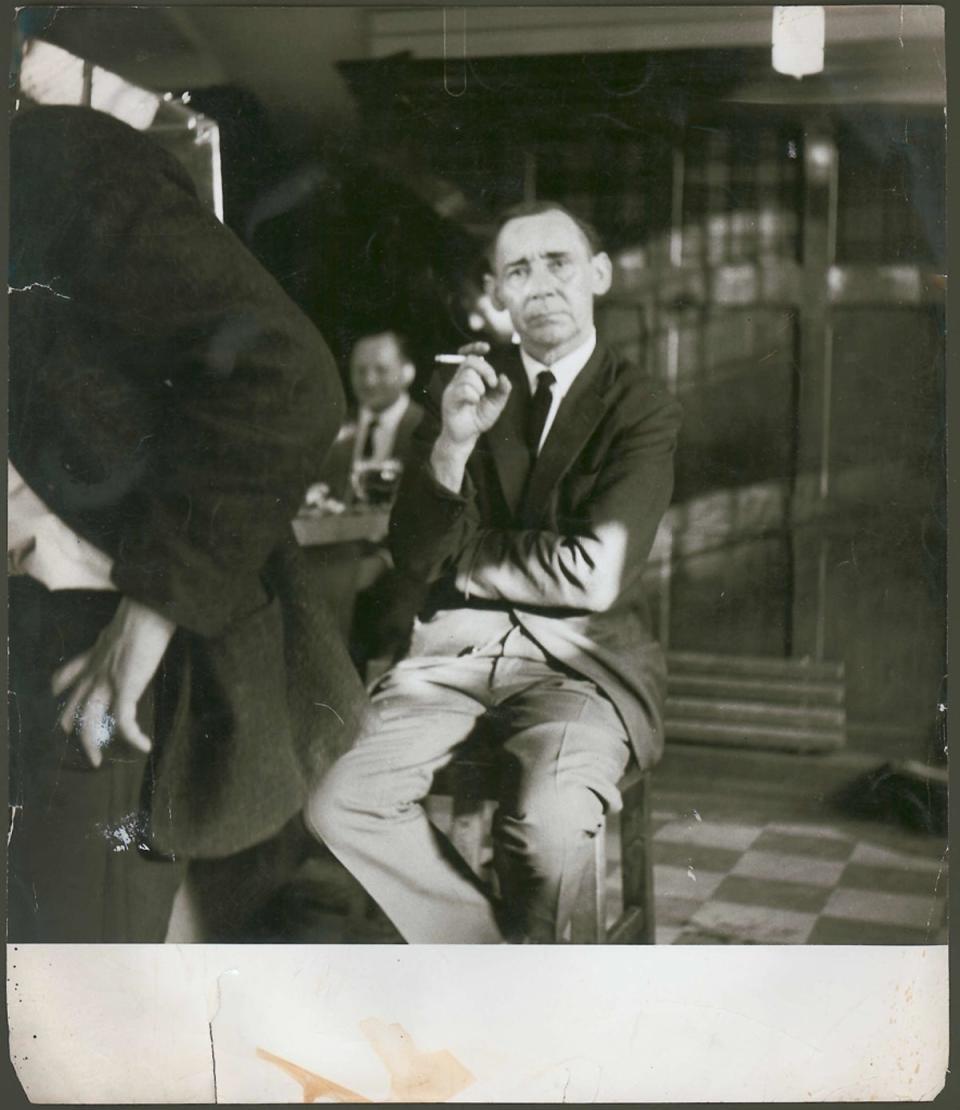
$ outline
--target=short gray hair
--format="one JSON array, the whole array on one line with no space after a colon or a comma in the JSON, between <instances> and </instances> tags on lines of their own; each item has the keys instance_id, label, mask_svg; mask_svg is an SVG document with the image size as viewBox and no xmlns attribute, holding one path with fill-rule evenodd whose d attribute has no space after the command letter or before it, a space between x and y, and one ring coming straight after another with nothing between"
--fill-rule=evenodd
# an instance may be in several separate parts
<instances>
[{"instance_id":1,"label":"short gray hair","mask_svg":"<svg viewBox=\"0 0 960 1110\"><path fill-rule=\"evenodd\" d=\"M546 199L520 202L504 210L498 217L484 254L489 272L493 270L496 245L500 234L506 224L516 219L556 212L566 215L577 227L585 239L591 256L601 252L604 248L600 235L592 224L577 215L561 203Z\"/></svg>"}]
</instances>

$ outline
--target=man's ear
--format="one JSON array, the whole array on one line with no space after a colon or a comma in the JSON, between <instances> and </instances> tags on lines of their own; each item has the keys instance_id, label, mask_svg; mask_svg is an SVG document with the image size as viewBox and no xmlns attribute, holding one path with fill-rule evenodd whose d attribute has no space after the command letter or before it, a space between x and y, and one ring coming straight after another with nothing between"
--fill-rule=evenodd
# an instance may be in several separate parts
<instances>
[{"instance_id":1,"label":"man's ear","mask_svg":"<svg viewBox=\"0 0 960 1110\"><path fill-rule=\"evenodd\" d=\"M416 375L416 371L414 365L410 362L405 362L402 368L402 380L405 387L409 387L413 382Z\"/></svg>"},{"instance_id":2,"label":"man's ear","mask_svg":"<svg viewBox=\"0 0 960 1110\"><path fill-rule=\"evenodd\" d=\"M594 255L591 261L593 276L593 293L597 296L601 296L609 291L612 283L612 263L606 252L602 251Z\"/></svg>"},{"instance_id":3,"label":"man's ear","mask_svg":"<svg viewBox=\"0 0 960 1110\"><path fill-rule=\"evenodd\" d=\"M483 283L485 291L495 308L499 311L505 311L507 306L503 302L498 295L496 278L491 274L488 273L484 275Z\"/></svg>"}]
</instances>

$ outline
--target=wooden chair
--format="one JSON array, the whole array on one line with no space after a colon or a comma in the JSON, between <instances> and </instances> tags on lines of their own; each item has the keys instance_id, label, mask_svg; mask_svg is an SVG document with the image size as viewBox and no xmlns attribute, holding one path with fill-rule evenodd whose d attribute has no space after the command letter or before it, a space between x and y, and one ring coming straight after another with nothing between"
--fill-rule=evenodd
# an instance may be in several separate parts
<instances>
[{"instance_id":1,"label":"wooden chair","mask_svg":"<svg viewBox=\"0 0 960 1110\"><path fill-rule=\"evenodd\" d=\"M623 892L623 913L608 930L606 924L606 825L594 838L594 850L577 897L570 928L570 942L580 944L655 943L655 927L649 773L633 769L618 784L624 803L620 818L621 864ZM493 756L478 748L457 759L435 779L430 795L452 798L451 843L475 873L481 874L481 856L486 829L486 803L497 798L497 770Z\"/></svg>"}]
</instances>

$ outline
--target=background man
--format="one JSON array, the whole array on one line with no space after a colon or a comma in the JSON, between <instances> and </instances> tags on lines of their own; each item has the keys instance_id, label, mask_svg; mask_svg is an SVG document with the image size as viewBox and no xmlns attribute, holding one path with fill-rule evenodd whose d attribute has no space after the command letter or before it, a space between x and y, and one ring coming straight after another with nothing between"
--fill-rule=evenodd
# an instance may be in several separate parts
<instances>
[{"instance_id":1,"label":"background man","mask_svg":"<svg viewBox=\"0 0 960 1110\"><path fill-rule=\"evenodd\" d=\"M322 499L328 495L346 504L357 500L363 490L357 479L363 468L395 459L404 464L410 453L414 433L423 416L423 409L409 394L417 372L402 335L393 329L373 330L359 337L350 354L350 383L358 405L354 417L344 425L322 471ZM423 589L395 568L387 546L360 541L342 545L342 551L324 553L328 560L351 563L356 594L352 613L348 613L350 654L362 676L370 660L393 657L405 645Z\"/></svg>"},{"instance_id":2,"label":"background man","mask_svg":"<svg viewBox=\"0 0 960 1110\"><path fill-rule=\"evenodd\" d=\"M545 942L561 940L602 814L619 806L617 784L632 754L643 767L654 763L662 749L663 657L651 634L640 578L661 517L669 502L680 406L661 388L596 340L593 300L611 286L611 264L591 229L554 204L543 202L507 212L494 241L490 287L496 305L509 309L521 346L490 365L485 343L471 346L457 371L436 378L392 517L391 544L398 566L431 586L406 658L384 676L373 694L380 721L334 767L308 806L307 821L363 883L410 942L499 942L505 937ZM435 772L449 762L458 746L481 731L497 743L504 773L493 841L502 902L496 908L442 849L421 806Z\"/></svg>"},{"instance_id":3,"label":"background man","mask_svg":"<svg viewBox=\"0 0 960 1110\"><path fill-rule=\"evenodd\" d=\"M358 465L396 458L403 461L409 453L413 434L423 415L423 408L410 398L410 388L416 376L415 367L407 352L403 338L394 330L386 329L362 335L355 344L350 355L350 382L357 404L356 416L344 425L329 455L322 474L332 496L341 501L352 500L351 474Z\"/></svg>"}]
</instances>

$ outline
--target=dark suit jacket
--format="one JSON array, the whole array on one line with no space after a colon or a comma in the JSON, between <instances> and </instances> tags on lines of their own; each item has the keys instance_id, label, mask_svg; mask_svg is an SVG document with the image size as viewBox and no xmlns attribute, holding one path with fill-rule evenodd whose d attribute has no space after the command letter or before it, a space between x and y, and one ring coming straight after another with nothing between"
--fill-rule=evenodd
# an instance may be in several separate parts
<instances>
[{"instance_id":1,"label":"dark suit jacket","mask_svg":"<svg viewBox=\"0 0 960 1110\"><path fill-rule=\"evenodd\" d=\"M329 484L331 495L341 501L350 499L352 495L351 474L357 431L357 419L351 419L342 429L328 455L319 478ZM397 426L392 455L404 462L409 458L415 431L424 414L423 407L412 399Z\"/></svg>"},{"instance_id":2,"label":"dark suit jacket","mask_svg":"<svg viewBox=\"0 0 960 1110\"><path fill-rule=\"evenodd\" d=\"M422 618L438 607L494 605L507 608L542 647L563 664L594 681L619 709L641 766L658 759L663 747L662 710L666 679L662 653L653 636L640 579L660 521L672 493L674 450L681 408L665 389L600 343L561 404L549 435L531 471L522 433L529 391L519 353L507 353L496 367L513 381L512 395L495 427L481 438L469 462L461 494L446 491L431 475L428 455L439 430L440 398L452 371L438 375L431 387L427 414L417 433L415 457L404 477L391 522L391 545L398 565L421 580L434 582Z\"/></svg>"},{"instance_id":3,"label":"dark suit jacket","mask_svg":"<svg viewBox=\"0 0 960 1110\"><path fill-rule=\"evenodd\" d=\"M113 556L117 590L166 614L179 626L155 683L157 744L148 773L151 844L185 856L221 856L252 845L277 829L301 806L310 779L350 743L365 703L361 687L329 614L305 586L290 523L344 416L344 400L334 360L315 328L234 236L200 203L185 169L149 138L108 116L83 108L35 108L12 122L11 141L10 456L27 482L69 525Z\"/></svg>"}]
</instances>

